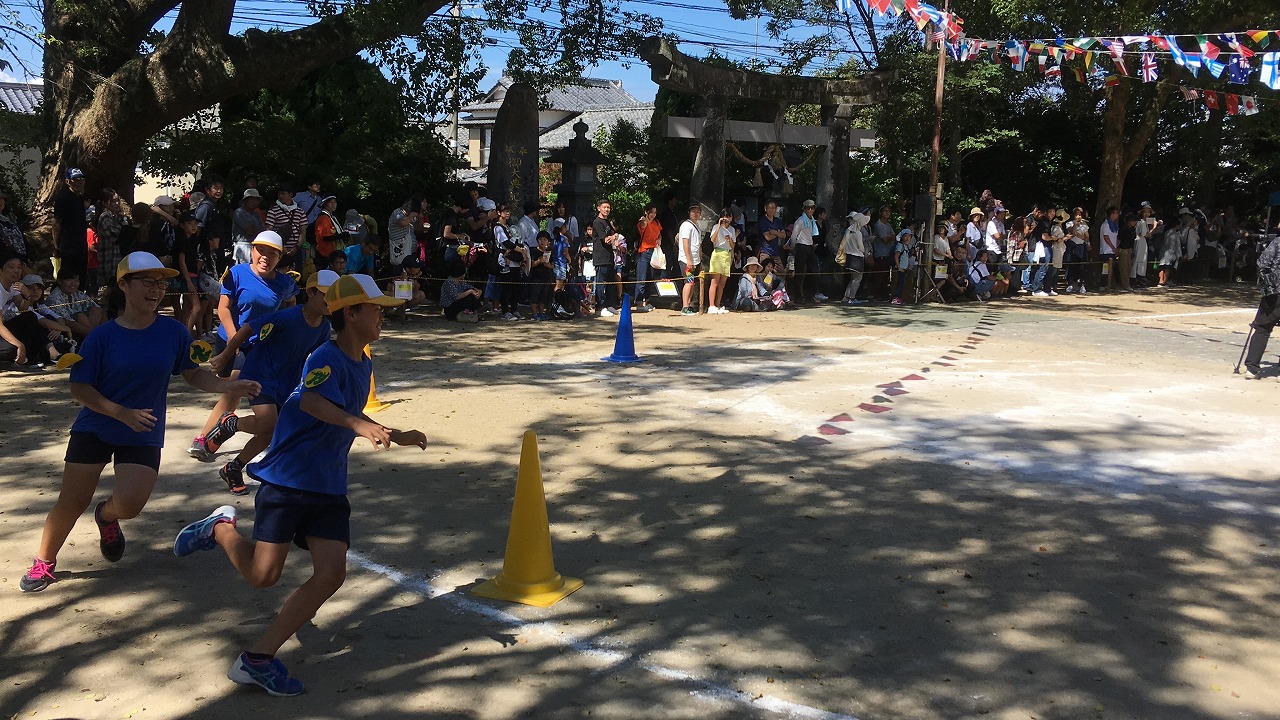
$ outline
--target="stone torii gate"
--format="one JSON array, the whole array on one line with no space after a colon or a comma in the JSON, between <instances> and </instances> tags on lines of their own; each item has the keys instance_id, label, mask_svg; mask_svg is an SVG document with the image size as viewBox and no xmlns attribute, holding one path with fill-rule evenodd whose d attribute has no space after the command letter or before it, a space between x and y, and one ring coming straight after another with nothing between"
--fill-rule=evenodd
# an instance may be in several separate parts
<instances>
[{"instance_id":1,"label":"stone torii gate","mask_svg":"<svg viewBox=\"0 0 1280 720\"><path fill-rule=\"evenodd\" d=\"M856 139L861 147L874 144L873 133L848 127L855 107L870 105L882 99L891 72L874 71L854 81L800 76L782 76L710 66L683 54L662 37L651 37L641 46L640 55L651 67L652 79L657 85L702 99L705 118L668 118L667 136L699 138L689 199L717 212L723 202L726 141L739 141L823 146L818 166L816 202L828 209L833 238L842 233L848 208L847 176L851 141ZM727 121L728 103L744 99L774 104L774 123L755 123ZM822 127L785 125L784 120L786 109L792 104L818 104L821 108Z\"/></svg>"}]
</instances>

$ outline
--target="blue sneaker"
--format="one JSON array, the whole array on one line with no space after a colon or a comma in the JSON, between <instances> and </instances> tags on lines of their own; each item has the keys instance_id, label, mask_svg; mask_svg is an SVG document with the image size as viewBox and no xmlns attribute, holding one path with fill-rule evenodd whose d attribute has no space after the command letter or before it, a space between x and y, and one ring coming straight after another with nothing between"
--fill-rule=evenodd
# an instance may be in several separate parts
<instances>
[{"instance_id":1,"label":"blue sneaker","mask_svg":"<svg viewBox=\"0 0 1280 720\"><path fill-rule=\"evenodd\" d=\"M302 682L290 676L286 666L277 658L273 658L268 662L253 662L248 659L246 654L242 653L228 670L227 677L238 684L259 686L272 696L283 697L300 695L305 689Z\"/></svg>"},{"instance_id":2,"label":"blue sneaker","mask_svg":"<svg viewBox=\"0 0 1280 720\"><path fill-rule=\"evenodd\" d=\"M176 537L174 543L174 554L180 557L185 557L197 551L208 551L217 545L214 539L214 528L218 523L229 522L234 526L236 521L236 509L228 504L218 508L205 518L183 528Z\"/></svg>"}]
</instances>

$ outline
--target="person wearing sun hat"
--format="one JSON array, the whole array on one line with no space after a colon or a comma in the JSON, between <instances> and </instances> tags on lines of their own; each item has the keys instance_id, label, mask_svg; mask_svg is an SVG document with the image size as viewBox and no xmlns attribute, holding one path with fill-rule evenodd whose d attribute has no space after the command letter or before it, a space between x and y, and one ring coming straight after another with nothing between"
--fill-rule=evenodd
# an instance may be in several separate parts
<instances>
[{"instance_id":1,"label":"person wearing sun hat","mask_svg":"<svg viewBox=\"0 0 1280 720\"><path fill-rule=\"evenodd\" d=\"M280 406L296 386L307 357L329 339L331 333L325 294L339 276L333 270L320 270L307 283L304 303L246 321L227 344L224 350L209 361L214 370L219 371L233 362L240 347L252 337L255 341L254 351L246 356L239 378L259 381L263 390L249 402L253 415L238 417L234 411L225 413L206 435L206 443L217 448L241 430L253 435L238 455L219 469L219 476L232 494L241 495L249 493L241 472L247 463L268 447L278 416Z\"/></svg>"},{"instance_id":2,"label":"person wearing sun hat","mask_svg":"<svg viewBox=\"0 0 1280 720\"><path fill-rule=\"evenodd\" d=\"M71 428L59 497L46 519L33 567L19 580L23 592L42 591L53 581L57 556L75 524L92 501L105 465L114 461L113 493L97 504L93 514L100 533L100 551L110 563L121 559L126 544L119 520L137 517L146 504L157 481L165 430L166 400L170 376L180 374L191 386L209 393L231 392L252 397L259 391L258 382L220 379L197 364L209 344L194 340L182 322L156 314L165 293L165 281L175 273L148 252L133 252L121 260L116 272L117 284L126 299L121 315L91 331L79 349L80 356L66 355L71 359L70 396L82 406Z\"/></svg>"},{"instance_id":3,"label":"person wearing sun hat","mask_svg":"<svg viewBox=\"0 0 1280 720\"><path fill-rule=\"evenodd\" d=\"M356 436L367 438L377 449L388 449L394 444L427 448L423 432L394 430L373 422L364 414L374 367L364 348L379 339L384 308L398 305L401 301L381 294L372 276L358 274L339 277L325 294L336 336L307 357L299 383L282 406L270 448L262 460L247 467L249 475L262 483L256 497L252 541L237 531L235 509L227 505L183 529L175 539L174 552L180 557L221 546L238 572L255 587L267 587L279 580L291 543L296 543L312 554L313 576L289 597L264 633L235 660L227 676L235 683L260 686L273 696L301 694L303 686L275 656L286 640L295 634L344 583L350 539L347 473L349 452Z\"/></svg>"},{"instance_id":4,"label":"person wearing sun hat","mask_svg":"<svg viewBox=\"0 0 1280 720\"><path fill-rule=\"evenodd\" d=\"M250 263L233 265L223 277L217 309L219 327L214 346L214 354L222 354L230 337L246 322L292 304L297 291L297 284L291 276L276 269L283 252L283 240L278 233L268 230L258 234L252 242ZM218 446L208 446L205 437L225 414L234 410L240 398L227 395L219 399L201 431L187 451L190 456L201 461L211 461ZM228 377L236 368L235 363L229 363L217 370L221 376ZM254 343L252 337L241 349L241 354Z\"/></svg>"}]
</instances>

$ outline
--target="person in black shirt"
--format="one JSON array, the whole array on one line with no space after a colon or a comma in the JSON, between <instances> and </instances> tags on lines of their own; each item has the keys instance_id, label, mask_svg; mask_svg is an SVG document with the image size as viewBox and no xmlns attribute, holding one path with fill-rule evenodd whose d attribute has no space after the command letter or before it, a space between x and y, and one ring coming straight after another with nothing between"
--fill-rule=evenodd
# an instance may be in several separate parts
<instances>
[{"instance_id":1,"label":"person in black shirt","mask_svg":"<svg viewBox=\"0 0 1280 720\"><path fill-rule=\"evenodd\" d=\"M617 235L608 219L611 211L611 203L607 200L600 200L597 204L597 217L592 221L593 243L593 263L595 270L594 295L596 299L597 316L611 317L614 313L605 306L609 285L617 282L617 272L613 260L615 239ZM614 304L620 306L621 298L616 298Z\"/></svg>"},{"instance_id":2,"label":"person in black shirt","mask_svg":"<svg viewBox=\"0 0 1280 720\"><path fill-rule=\"evenodd\" d=\"M200 265L199 253L201 234L198 217L192 212L185 212L179 218L172 253L172 267L178 271L177 275L169 280L169 292L175 294L175 317L186 324L189 329L197 325L196 321L202 308L199 295L198 280L198 269Z\"/></svg>"},{"instance_id":3,"label":"person in black shirt","mask_svg":"<svg viewBox=\"0 0 1280 720\"><path fill-rule=\"evenodd\" d=\"M88 253L87 235L88 225L85 192L85 174L78 168L67 169L65 181L66 186L54 201L54 212L55 256L60 259L61 267L77 274L81 280L81 287L91 295L95 289L89 285L91 279L87 273Z\"/></svg>"}]
</instances>

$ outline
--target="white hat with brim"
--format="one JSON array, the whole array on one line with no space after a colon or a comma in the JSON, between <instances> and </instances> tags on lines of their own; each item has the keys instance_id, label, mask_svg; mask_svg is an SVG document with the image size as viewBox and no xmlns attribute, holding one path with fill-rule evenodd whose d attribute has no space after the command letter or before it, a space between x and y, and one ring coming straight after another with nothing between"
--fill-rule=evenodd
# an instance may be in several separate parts
<instances>
[{"instance_id":1,"label":"white hat with brim","mask_svg":"<svg viewBox=\"0 0 1280 720\"><path fill-rule=\"evenodd\" d=\"M152 204L158 206L166 206L175 205L176 201L171 197L167 195L159 195Z\"/></svg>"},{"instance_id":2,"label":"white hat with brim","mask_svg":"<svg viewBox=\"0 0 1280 720\"><path fill-rule=\"evenodd\" d=\"M257 189L253 188L247 188L243 194L243 198L261 198L261 195Z\"/></svg>"},{"instance_id":3,"label":"white hat with brim","mask_svg":"<svg viewBox=\"0 0 1280 720\"><path fill-rule=\"evenodd\" d=\"M153 273L166 278L178 276L178 271L164 266L156 256L147 252L139 251L131 253L121 260L117 269L117 280L122 279L131 274L148 273Z\"/></svg>"},{"instance_id":4,"label":"white hat with brim","mask_svg":"<svg viewBox=\"0 0 1280 720\"><path fill-rule=\"evenodd\" d=\"M354 274L339 277L326 291L326 300L330 313L352 306L369 303L384 307L395 307L403 304L404 300L384 295L371 276L364 274Z\"/></svg>"},{"instance_id":5,"label":"white hat with brim","mask_svg":"<svg viewBox=\"0 0 1280 720\"><path fill-rule=\"evenodd\" d=\"M322 291L327 291L340 277L335 271L327 270L321 270L311 277L306 286L307 289L316 288Z\"/></svg>"},{"instance_id":6,"label":"white hat with brim","mask_svg":"<svg viewBox=\"0 0 1280 720\"><path fill-rule=\"evenodd\" d=\"M745 260L744 264L744 268L750 267L754 265L758 268L762 268L762 265L756 257L750 257Z\"/></svg>"},{"instance_id":7,"label":"white hat with brim","mask_svg":"<svg viewBox=\"0 0 1280 720\"><path fill-rule=\"evenodd\" d=\"M283 241L280 235L274 231L267 230L259 233L252 242L252 245L270 247L283 252Z\"/></svg>"}]
</instances>

